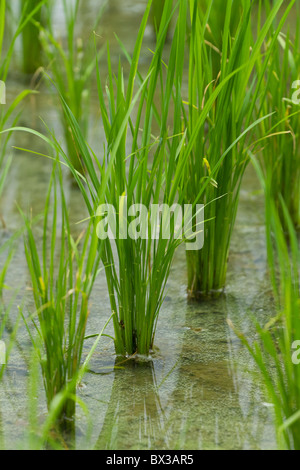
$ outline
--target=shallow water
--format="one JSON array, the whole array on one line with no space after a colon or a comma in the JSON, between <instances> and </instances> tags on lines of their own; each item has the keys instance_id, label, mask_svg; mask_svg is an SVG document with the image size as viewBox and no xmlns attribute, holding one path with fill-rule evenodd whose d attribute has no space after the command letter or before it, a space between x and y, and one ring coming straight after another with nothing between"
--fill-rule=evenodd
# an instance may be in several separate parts
<instances>
[{"instance_id":1,"label":"shallow water","mask_svg":"<svg viewBox=\"0 0 300 470\"><path fill-rule=\"evenodd\" d=\"M239 209L231 247L226 292L220 299L199 303L188 303L186 295L186 277L185 254L181 248L175 256L157 328L154 353L151 360L141 359L125 363L121 369L114 369L115 361L113 346L107 338L102 339L78 394L89 407L90 422L78 406L76 421L76 448L117 449L267 449L276 447L272 418L272 410L260 388L259 380L254 374L255 368L248 354L226 322L227 317L250 338L254 338L253 317L263 323L274 313L266 260L263 199L253 170L249 167L246 173L241 193ZM28 445L29 417L28 381L30 362L30 342L25 327L21 324L0 388L0 448L23 448ZM30 208L35 216L43 211L45 196L52 165L49 160L12 149L14 161L4 194L0 202L0 212L7 227L0 229L0 246L22 224L16 202L27 212ZM103 40L112 39L112 50L118 46L112 35L115 30L131 51L135 36L134 31L138 26L146 2L126 0L122 2L110 0L104 15L101 31ZM29 100L21 124L42 130L41 115L59 135L60 131L57 108L49 91L43 88L40 95ZM101 272L92 296L91 313L87 334L98 332L111 313L104 276ZM17 305L22 303L29 281L21 239L7 278L7 284L20 290L11 313L11 326L18 315ZM66 179L66 193L74 231L81 230L75 223L87 215L79 192ZM13 145L47 153L45 146L28 134L19 133L12 140ZM101 148L103 134L97 121L98 110L92 106L91 142L95 149ZM86 1L80 24L83 35L95 14L99 1ZM30 400L36 403L39 423L46 417L45 397L40 381L37 396ZM10 100L22 85L13 77L7 87ZM31 302L29 292L25 298L24 311L30 310ZM57 32L61 28L58 9L55 13ZM151 29L147 33L146 44L153 45ZM9 290L5 295L6 303L12 295ZM41 237L41 230L37 224L36 235ZM86 343L85 353L92 346ZM128 22L132 28L128 35Z\"/></svg>"}]
</instances>

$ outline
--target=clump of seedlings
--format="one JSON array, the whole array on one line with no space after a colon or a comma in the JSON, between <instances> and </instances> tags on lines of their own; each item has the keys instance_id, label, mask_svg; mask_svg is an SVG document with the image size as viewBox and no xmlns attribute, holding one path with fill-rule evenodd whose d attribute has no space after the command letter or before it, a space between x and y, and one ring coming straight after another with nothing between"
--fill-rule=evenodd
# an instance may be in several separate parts
<instances>
[{"instance_id":1,"label":"clump of seedlings","mask_svg":"<svg viewBox=\"0 0 300 470\"><path fill-rule=\"evenodd\" d=\"M59 177L61 216L61 226L58 225L58 214L59 206L57 184L54 172L52 176L45 207L42 239L39 241L34 234L31 221L23 215L26 226L25 251L32 287L34 307L28 319L22 314L40 362L48 408L50 409L56 397L67 389L67 397L61 406L57 418L60 429L72 430L76 399L76 386L82 358L86 327L89 315L89 298L99 269L100 257L97 251L97 237L91 224L87 228L77 240L72 238L67 206L64 194L62 177L59 171ZM31 328L31 322L37 332L36 336ZM51 208L51 194L53 194L52 209Z\"/></svg>"},{"instance_id":2,"label":"clump of seedlings","mask_svg":"<svg viewBox=\"0 0 300 470\"><path fill-rule=\"evenodd\" d=\"M173 175L173 167L167 170L165 163L164 152L166 145L166 135L159 141L155 140L151 134L153 113L153 102L161 70L162 51L166 35L166 29L172 5L169 0L165 10L155 52L149 68L149 74L135 96L134 88L139 58L143 37L151 6L149 1L139 32L132 60L127 86L120 66L115 79L111 65L110 54L108 47L108 63L109 73L106 94L103 88L99 67L97 71L100 109L107 141L104 150L104 157L92 154L86 145L81 130L64 104L66 115L71 127L88 173L90 184L89 189L90 195L80 181L79 176L75 174L86 201L92 200L94 205L88 204L91 216L98 216L96 220L99 225L106 214L97 208L106 204L112 205L118 215L116 228L118 235L113 241L109 236L101 240L101 256L105 269L114 324L116 354L131 355L135 353L147 355L153 346L154 333L173 254L178 242L173 236L169 239L155 238L146 214L146 230L138 227L138 218L142 216L141 212L132 213L136 222L135 230L131 224L133 218L127 216L125 207L139 207L143 205L148 212L151 204L159 203L163 181L169 184ZM133 110L138 100L135 123L132 118ZM171 203L169 196L164 194L164 203ZM100 172L100 179L95 170L95 162ZM102 237L98 224L98 236ZM131 145L127 134L130 133ZM136 233L130 235L130 229ZM132 149L127 152L130 144Z\"/></svg>"},{"instance_id":3,"label":"clump of seedlings","mask_svg":"<svg viewBox=\"0 0 300 470\"><path fill-rule=\"evenodd\" d=\"M239 194L243 176L249 161L248 148L253 146L257 138L254 132L258 124L265 119L267 115L260 117L254 113L254 106L261 89L261 80L277 41L278 35L294 1L290 2L283 14L278 27L274 32L268 52L264 57L262 68L256 72L255 67L262 54L262 48L272 24L283 2L278 0L268 14L262 27L254 39L252 30L253 2L246 0L239 2L240 19L236 26L236 11L233 2L226 2L225 17L222 33L221 51L205 37L211 21L214 25L214 2L210 0L204 13L198 6L198 2L190 2L191 30L189 44L189 95L183 106L183 125L187 133L188 146L190 153L188 162L183 172L180 189L185 203L194 203L201 186L206 189L202 191L200 202L205 205L205 242L202 250L187 253L188 291L190 298L199 298L219 294L224 288L225 284L230 243L238 206ZM214 104L206 115L205 105L214 98ZM215 55L217 48L219 52L219 58L217 75ZM214 96L219 86L220 91L216 100ZM175 128L174 135L178 132L179 128Z\"/></svg>"},{"instance_id":4,"label":"clump of seedlings","mask_svg":"<svg viewBox=\"0 0 300 470\"><path fill-rule=\"evenodd\" d=\"M151 5L149 1L139 32L130 66L129 78L126 84L120 63L116 77L114 75L108 46L108 82L104 92L99 66L97 72L99 102L106 139L103 156L98 156L87 145L80 127L65 100L61 96L64 111L87 172L88 178L84 179L77 171L63 151L54 136L54 145L60 152L69 166L81 190L91 216L96 220L95 227L100 238L99 249L105 269L113 316L116 354L121 355L148 355L153 347L154 335L175 248L186 238L192 237L187 228L180 239L173 228L182 202L177 198L177 189L187 154L184 150L184 133L180 132L180 138L175 145L167 131L167 119L172 93L175 67L183 68L183 50L186 22L186 3L182 3L165 86L162 68L162 54L172 10L172 0L166 2L158 34L156 47L149 68L148 74L135 94L134 90L138 73L139 58L145 29L149 16ZM117 237L104 236L99 227L106 228L107 206L112 206L118 216L115 220ZM154 224L149 215L152 207L162 202L168 209L159 213ZM163 99L160 112L155 108L154 103L158 88ZM156 138L151 134L154 118L160 125L160 135ZM135 207L134 212L127 214L126 208ZM166 160L166 154L171 150L170 158ZM146 222L146 226L141 224L142 219ZM193 218L189 212L187 219ZM178 226L183 226L183 219Z\"/></svg>"}]
</instances>

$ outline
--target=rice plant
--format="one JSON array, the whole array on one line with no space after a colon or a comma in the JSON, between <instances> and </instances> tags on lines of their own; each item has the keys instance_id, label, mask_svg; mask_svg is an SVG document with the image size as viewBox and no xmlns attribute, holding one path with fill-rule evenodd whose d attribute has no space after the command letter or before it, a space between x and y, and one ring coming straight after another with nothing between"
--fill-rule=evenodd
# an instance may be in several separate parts
<instances>
[{"instance_id":1,"label":"rice plant","mask_svg":"<svg viewBox=\"0 0 300 470\"><path fill-rule=\"evenodd\" d=\"M103 156L96 155L88 146L80 127L62 95L62 105L77 147L82 157L89 178L84 178L74 167L54 136L51 141L43 135L39 136L61 153L73 174L82 193L91 217L96 218L95 227L107 228L105 205L112 206L118 216L115 227L117 235L113 240L108 236L99 242L99 249L105 269L113 316L115 339L115 347L117 355L149 354L154 344L154 336L171 264L175 250L182 241L189 242L202 227L198 226L197 214L189 215L184 222L193 222L193 227L183 231L182 238L176 237L176 230L170 230L176 223L176 217L172 210L165 212L154 230L149 215L152 207L163 203L165 208L184 207L187 202L195 209L197 201L210 183L214 184L213 173L207 176L206 182L196 190L191 199L187 201L185 191L178 192L178 188L190 182L186 172L191 153L208 115L215 108L217 99L237 72L234 68L214 90L194 122L195 126L191 131L186 145L186 133L182 130L181 111L182 106L181 79L183 72L186 35L187 1L180 2L178 19L165 76L163 66L163 50L170 19L173 13L171 0L165 4L156 45L146 78L142 78L138 71L139 58L145 29L151 8L150 0L139 31L132 59L127 56L130 63L129 77L126 87L121 64L115 77L112 69L110 51L108 46L108 74L107 85L104 92L103 83L97 60L97 75L99 102L106 139ZM214 172L232 149L233 145L255 126L256 122L249 126L215 162ZM168 124L172 96L175 96L174 129L173 135L169 134ZM127 209L136 206L146 209L146 227L139 227L142 209L127 216ZM163 231L163 221L168 223L169 236L165 237ZM159 126L159 136L155 138L152 131L154 124ZM134 95L137 78L142 83ZM157 95L160 99L158 108L154 105ZM37 131L28 131L38 136ZM127 235L133 232L134 236Z\"/></svg>"},{"instance_id":2,"label":"rice plant","mask_svg":"<svg viewBox=\"0 0 300 470\"><path fill-rule=\"evenodd\" d=\"M211 57L212 75L216 78L220 70L220 54L222 53L223 45L223 33L225 26L226 17L223 0L215 0L211 6L209 18L204 35L205 41L210 48L209 52ZM242 5L240 0L233 0L232 5L232 10L230 15L229 26L232 37L235 37L240 19ZM210 0L197 0L198 10L201 16L204 18L208 8L210 8Z\"/></svg>"},{"instance_id":3,"label":"rice plant","mask_svg":"<svg viewBox=\"0 0 300 470\"><path fill-rule=\"evenodd\" d=\"M44 52L49 63L49 67L52 78L60 93L72 111L81 128L83 135L87 140L90 120L90 97L91 75L95 67L95 63L93 50L85 45L82 39L75 36L75 30L80 4L80 0L73 2L63 0L63 6L65 26L65 30L67 34L66 47L64 41L56 40L51 22L46 29L40 26L40 35ZM61 122L66 144L66 152L72 164L77 171L83 172L81 156L78 151L75 144L75 140L64 113L61 113ZM100 9L99 17L96 19L94 29L97 25L101 14L102 9Z\"/></svg>"},{"instance_id":4,"label":"rice plant","mask_svg":"<svg viewBox=\"0 0 300 470\"><path fill-rule=\"evenodd\" d=\"M30 315L28 320L22 312L27 328L40 361L48 407L50 409L58 394L67 389L68 397L61 406L57 418L61 429L72 427L72 421L75 410L76 382L80 368L87 321L89 314L89 297L98 272L100 258L97 252L97 238L90 225L85 232L76 240L72 239L64 193L61 173L59 171L59 180L61 204L61 227L58 226L58 203L57 184L53 173L47 197L44 216L43 233L41 251L33 232L31 221L23 215L26 226L25 252L32 285L32 292L35 309ZM53 186L53 209L50 213L51 193ZM34 325L37 335L33 334L30 322Z\"/></svg>"},{"instance_id":5,"label":"rice plant","mask_svg":"<svg viewBox=\"0 0 300 470\"><path fill-rule=\"evenodd\" d=\"M154 32L156 33L159 31L160 27L161 20L163 13L165 4L165 0L153 0L152 4L151 15L151 21L153 28Z\"/></svg>"},{"instance_id":6,"label":"rice plant","mask_svg":"<svg viewBox=\"0 0 300 470\"><path fill-rule=\"evenodd\" d=\"M73 450L76 446L76 440L73 434L60 432L57 425L61 415L61 410L67 400L73 399L80 408L84 415L87 424L85 438L85 442L90 442L91 437L92 425L94 417L90 413L84 401L78 396L74 397L73 390L77 383L81 383L84 376L87 373L90 362L110 320L110 318L104 325L100 333L95 335L96 338L77 374L73 378L55 397L51 403L46 416L42 410L43 421L41 421L41 403L42 396L40 384L41 383L40 364L39 358L34 348L30 352L26 351L27 380L26 395L26 427L23 432L22 438L14 443L15 448L19 450ZM19 316L15 325L11 330L10 338L6 339L7 347L7 360L9 360L9 355L17 340L18 327L20 323L21 316ZM1 408L0 411L1 432L0 443L0 450L6 450L5 439L5 424L1 420ZM5 370L5 365L0 369L0 381ZM74 421L68 425L73 425L74 431L76 422L74 418ZM0 334L1 339L2 326L1 324ZM8 308L14 303L12 301Z\"/></svg>"},{"instance_id":7,"label":"rice plant","mask_svg":"<svg viewBox=\"0 0 300 470\"><path fill-rule=\"evenodd\" d=\"M268 129L272 129L274 135L262 144L261 157L265 174L272 178L271 192L283 224L285 219L280 198L282 197L296 227L300 227L300 151L298 146L300 127L300 100L298 100L300 84L300 29L299 4L297 4L297 23L294 36L289 29L286 34L281 33L278 37L278 45L271 54L267 70L263 77L262 90L259 99L259 112L263 114L276 111L268 120L261 123L261 135L265 135ZM271 30L266 50L272 38L273 30ZM260 59L257 63L258 69L263 67ZM269 5L269 2L264 2L264 6Z\"/></svg>"},{"instance_id":8,"label":"rice plant","mask_svg":"<svg viewBox=\"0 0 300 470\"><path fill-rule=\"evenodd\" d=\"M142 205L150 214L150 206L162 202L169 207L176 203L177 191L183 163L175 164L187 155L183 152L184 136L183 132L168 161L165 156L168 141L173 139L167 134L167 116L172 93L175 66L183 67L183 52L181 48L185 41L186 3L181 4L181 22L177 28L171 63L165 89L162 73L162 52L172 11L172 1L168 0L165 6L156 45L147 76L134 95L140 53L145 29L151 8L151 1L149 1L138 35L131 63L127 88L120 64L115 80L111 64L110 52L108 46L108 83L105 96L100 71L97 64L97 72L99 103L107 142L104 148L104 156L98 156L88 147L81 129L62 96L62 104L77 147L80 151L88 174L88 180L81 176L65 154L54 136L52 142L44 136L39 136L58 149L70 168L81 190L91 217L96 217L96 229L103 221L104 213L96 209L108 203L114 207L118 215L117 232L129 234L132 229L132 217L121 217L126 214L125 206ZM169 238L163 237L162 228L159 223L155 225L155 230L146 216L146 226L141 231L148 236L118 236L114 241L108 237L99 241L99 250L105 269L112 310L115 336L115 347L117 355L149 354L153 345L157 321L174 252L181 240L175 237L175 230L170 230ZM154 117L162 123L159 138L154 138L152 134L152 122ZM163 98L160 115L153 104L158 87ZM176 216L172 213L168 222L170 228ZM29 131L37 135L36 131Z\"/></svg>"},{"instance_id":9,"label":"rice plant","mask_svg":"<svg viewBox=\"0 0 300 470\"><path fill-rule=\"evenodd\" d=\"M259 120L254 111L254 106L261 88L261 80L283 24L295 1L289 2L274 33L261 69L255 74L255 64L261 57L263 44L283 2L278 0L268 14L261 29L254 39L252 29L253 3L248 0L239 1L240 19L236 27L236 12L235 3L231 1L226 2L225 19L221 37L222 39L221 49L206 39L206 32L209 27L212 15L214 20L214 2L210 0L204 13L198 6L198 2L190 2L191 30L189 52L189 95L183 110L183 120L190 151L189 161L183 173L180 191L186 203L194 202L201 186L207 185L200 200L206 207L206 220L204 248L200 252L187 252L188 284L188 291L190 298L199 298L219 294L225 287L230 242L236 216L242 178L249 161L247 154L248 146L253 146L257 136L254 132ZM199 126L199 114L213 95L218 84L223 86L218 97L210 111ZM215 76L215 62L212 55L217 49L219 56L218 74ZM198 136L194 140L190 137L195 135L195 128ZM221 155L226 155L219 164Z\"/></svg>"},{"instance_id":10,"label":"rice plant","mask_svg":"<svg viewBox=\"0 0 300 470\"><path fill-rule=\"evenodd\" d=\"M91 359L95 352L101 338L102 338L111 318L109 318L99 334L94 335L96 338L83 363L80 367L77 373L55 397L49 405L47 417L41 425L39 418L39 413L38 402L40 378L40 364L38 356L34 350L31 353L28 370L29 371L28 378L28 428L26 434L26 438L27 442L21 444L21 448L29 450L68 450L76 448L75 427L75 416L72 422L69 421L68 432L61 433L61 425L58 429L57 423L61 418L62 409L68 400L74 400L84 413L87 421L86 440L88 443L91 436L92 424L93 419L85 403L78 396L74 396L74 389L78 383L80 383L87 372ZM70 434L70 427L72 431Z\"/></svg>"},{"instance_id":11,"label":"rice plant","mask_svg":"<svg viewBox=\"0 0 300 470\"><path fill-rule=\"evenodd\" d=\"M174 167L174 161L167 168L164 156L167 135L162 136L161 142L154 140L151 133L152 121L152 104L160 76L162 52L168 23L172 9L172 1L167 1L155 49L147 77L135 96L134 87L142 41L152 2L148 3L138 36L133 56L126 90L121 65L114 81L113 71L108 47L108 64L109 74L105 97L99 68L97 72L98 80L99 102L107 141L104 151L104 159L93 154L94 159L101 172L101 181L97 176L90 153L83 141L81 132L65 105L65 110L79 145L83 148L82 154L92 186L90 195L95 205L89 206L91 216L95 216L95 208L102 203L114 205L117 214L125 214L122 196L126 197L126 204L128 208L134 204L143 205L148 210L151 204L157 204L161 195L161 183L165 179L170 188ZM107 237L103 242L101 258L104 264L112 309L115 335L116 354L148 354L152 347L157 320L173 255L178 242L172 235L169 239L163 239L161 235L155 240L149 224L146 228L150 232L148 237L118 237L113 241ZM117 220L117 234L123 224L124 233L129 233L130 227L131 217ZM176 199L171 200L167 191L163 196L163 202L171 206ZM89 198L77 174L76 176L87 202ZM131 132L131 150L128 156L128 141L127 132ZM134 107L139 98L135 123L132 118ZM141 116L145 107L145 118ZM153 152L150 160L151 148Z\"/></svg>"},{"instance_id":12,"label":"rice plant","mask_svg":"<svg viewBox=\"0 0 300 470\"><path fill-rule=\"evenodd\" d=\"M216 88L199 114L196 125L189 136L190 141L185 145L186 136L182 129L181 115L182 99L180 78L183 74L186 33L187 2L180 2L177 24L165 75L162 66L162 52L172 11L172 1L167 1L165 6L157 38L156 48L145 79L138 72L139 55L145 28L151 6L149 2L138 36L133 57L129 57L130 71L126 90L121 63L115 78L112 71L110 53L108 47L108 76L105 97L101 75L98 68L98 85L100 109L107 142L104 149L104 159L100 158L87 147L79 127L63 100L63 105L78 146L81 151L89 176L86 187L75 169L71 168L85 199L91 216L95 215L96 207L103 204L113 205L118 216L115 228L117 234L129 232L132 219L122 215L135 204L142 205L150 214L150 206L162 202L170 208L176 203L180 208L186 202L195 207L198 198L205 188L200 186L188 202L183 191L178 192L191 150L198 137L199 130L222 90L237 71L233 70ZM153 346L156 325L174 252L180 242L173 231L169 239L163 239L162 228L156 240L148 223L146 229L148 236L135 239L118 236L113 241L108 237L103 241L102 258L105 268L112 312L114 312L115 345L117 354L149 354ZM172 96L175 96L174 135L169 134L168 124ZM159 136L154 140L152 129L154 123L159 125ZM135 96L134 85L137 77L141 84ZM196 225L197 221L194 215L194 233L204 229ZM106 210L97 213L105 222ZM219 154L218 165L226 157L225 151L223 156ZM155 106L155 96L160 96L159 106ZM183 239L188 242L188 232L183 232ZM133 118L133 110L138 99L139 104ZM100 172L100 180L95 169L95 162ZM185 174L185 188L190 178ZM170 226L175 221L174 213L170 220ZM130 144L128 135L129 131L131 136Z\"/></svg>"},{"instance_id":13,"label":"rice plant","mask_svg":"<svg viewBox=\"0 0 300 470\"><path fill-rule=\"evenodd\" d=\"M25 74L33 74L38 68L42 66L42 45L40 39L40 34L38 25L43 21L43 7L49 0L40 1L40 0L20 1L20 8L24 17L28 17L33 10L35 10L31 20L24 27L22 33L23 70ZM49 14L50 10L48 7L47 11Z\"/></svg>"},{"instance_id":14,"label":"rice plant","mask_svg":"<svg viewBox=\"0 0 300 470\"><path fill-rule=\"evenodd\" d=\"M289 229L289 243L284 235L282 221L278 211L278 202L272 198L273 183L270 178L265 179L262 170L254 158L255 164L265 191L266 207L266 227L268 255L270 272L277 309L275 316L263 327L257 323L258 339L251 343L240 331L235 331L253 356L256 363L270 401L274 407L275 423L279 449L300 450L300 397L299 393L300 381L300 356L299 352L300 338L300 280L299 276L300 256L299 241L287 207L282 196L280 199L285 220L284 225Z\"/></svg>"}]
</instances>

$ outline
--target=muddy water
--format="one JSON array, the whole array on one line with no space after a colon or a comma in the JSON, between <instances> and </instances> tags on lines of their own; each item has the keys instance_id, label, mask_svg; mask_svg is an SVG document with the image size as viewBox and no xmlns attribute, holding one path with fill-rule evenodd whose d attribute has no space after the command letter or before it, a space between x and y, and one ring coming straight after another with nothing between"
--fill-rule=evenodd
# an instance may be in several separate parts
<instances>
[{"instance_id":1,"label":"muddy water","mask_svg":"<svg viewBox=\"0 0 300 470\"><path fill-rule=\"evenodd\" d=\"M262 196L254 173L250 167L245 176L238 215L231 248L226 292L220 299L201 303L188 303L185 290L186 280L185 252L179 249L175 257L167 287L166 296L158 322L153 359L128 362L116 370L113 346L106 337L99 346L78 394L88 406L89 417L78 407L76 419L76 448L124 449L267 449L276 447L271 410L261 389L252 361L226 322L227 317L250 338L254 338L253 317L264 323L274 311L267 273ZM38 395L29 397L30 342L25 328L21 323L0 389L0 448L27 447L30 427L29 406L37 405L37 422L44 422L46 411L42 383L38 383ZM12 149L14 159L12 168L0 206L0 212L7 227L0 229L0 245L11 236L21 223L16 201L23 209L38 214L43 211L46 190L51 172L51 162L46 159ZM109 0L103 15L101 33L103 40L112 39L112 51L117 47L113 34L117 32L130 51L133 46L135 33L146 2ZM61 132L57 108L54 98L46 88L42 88L40 95L28 100L21 124L43 130L38 116L43 117L59 136ZM21 239L7 277L7 285L20 289L13 307L6 337L18 314L17 306L22 305L26 313L32 306L28 290L29 280ZM101 273L94 289L91 304L91 313L87 334L97 333L111 313L104 275ZM80 229L74 224L86 216L84 204L78 192L67 179L65 186L74 232ZM17 146L47 153L45 146L28 134L18 133L11 142ZM79 27L84 35L100 3L95 0L85 0ZM90 140L95 149L102 149L103 133L97 120L98 110L92 106ZM10 100L22 85L13 77L7 87ZM59 9L54 12L57 31L63 31ZM146 45L153 46L151 28L147 30ZM12 290L5 293L5 303L11 298ZM36 236L41 237L41 228L37 225ZM85 352L92 346L86 343Z\"/></svg>"}]
</instances>

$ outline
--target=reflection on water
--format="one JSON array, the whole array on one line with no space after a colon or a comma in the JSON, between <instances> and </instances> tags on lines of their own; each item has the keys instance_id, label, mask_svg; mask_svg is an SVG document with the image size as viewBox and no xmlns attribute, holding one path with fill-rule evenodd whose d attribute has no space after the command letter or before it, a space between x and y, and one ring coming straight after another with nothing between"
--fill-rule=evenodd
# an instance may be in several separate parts
<instances>
[{"instance_id":1,"label":"reflection on water","mask_svg":"<svg viewBox=\"0 0 300 470\"><path fill-rule=\"evenodd\" d=\"M167 442L165 442L165 425L164 412L161 404L156 382L155 369L152 361L142 362L132 360L124 366L124 370L115 373L114 381L111 392L111 398L105 416L101 431L97 440L95 447L97 449L142 449L167 448Z\"/></svg>"},{"instance_id":2,"label":"reflection on water","mask_svg":"<svg viewBox=\"0 0 300 470\"><path fill-rule=\"evenodd\" d=\"M78 392L89 408L93 434L87 438L87 423L83 411L78 407L76 426L76 448L119 449L253 449L276 447L272 423L271 409L267 407L257 379L253 374L254 367L247 353L226 323L227 317L246 334L254 336L253 315L263 323L272 312L273 301L267 276L265 247L263 199L257 191L260 187L250 167L246 174L241 194L241 201L230 252L227 288L224 296L212 302L199 304L187 303L185 288L186 280L185 254L182 249L177 252L171 271L167 292L158 323L153 361L129 361L116 370L112 344L104 340L92 361L91 368ZM30 349L30 343L25 327L21 325L3 380L0 384L0 448L15 448L17 442L22 448L28 428L28 399L26 395ZM46 191L52 166L49 160L12 149L14 161L6 189L0 204L0 211L6 224L6 230L0 230L0 244L4 242L21 223L16 200L26 212L32 209L34 216L43 211ZM102 40L112 39L112 48L117 45L112 33L117 32L128 48L132 48L137 28L146 2L108 0L101 25ZM59 125L58 111L48 90L44 88L40 95L30 100L21 124L42 129L41 115L58 135L62 135ZM88 335L99 331L110 314L110 306L103 272L101 273L93 293ZM8 275L7 283L25 292L29 280L21 240ZM86 218L86 210L80 194L66 178L66 195L71 214L73 231L81 229L75 222ZM96 0L85 0L79 26L83 35L103 2ZM27 134L18 133L11 142L19 147L30 148L42 153L49 152L44 144ZM96 105L92 110L91 142L94 149L101 151L103 134L97 120L98 112ZM45 399L41 383L38 401L38 419L42 422L46 415ZM11 314L11 321L8 325L7 336L17 316L17 305L24 299L20 293ZM59 10L54 13L57 31L63 31ZM20 85L8 86L8 94L11 100ZM150 33L146 40L150 44L153 39ZM4 301L7 302L11 294L6 292ZM128 35L128 23L132 29Z\"/></svg>"}]
</instances>

